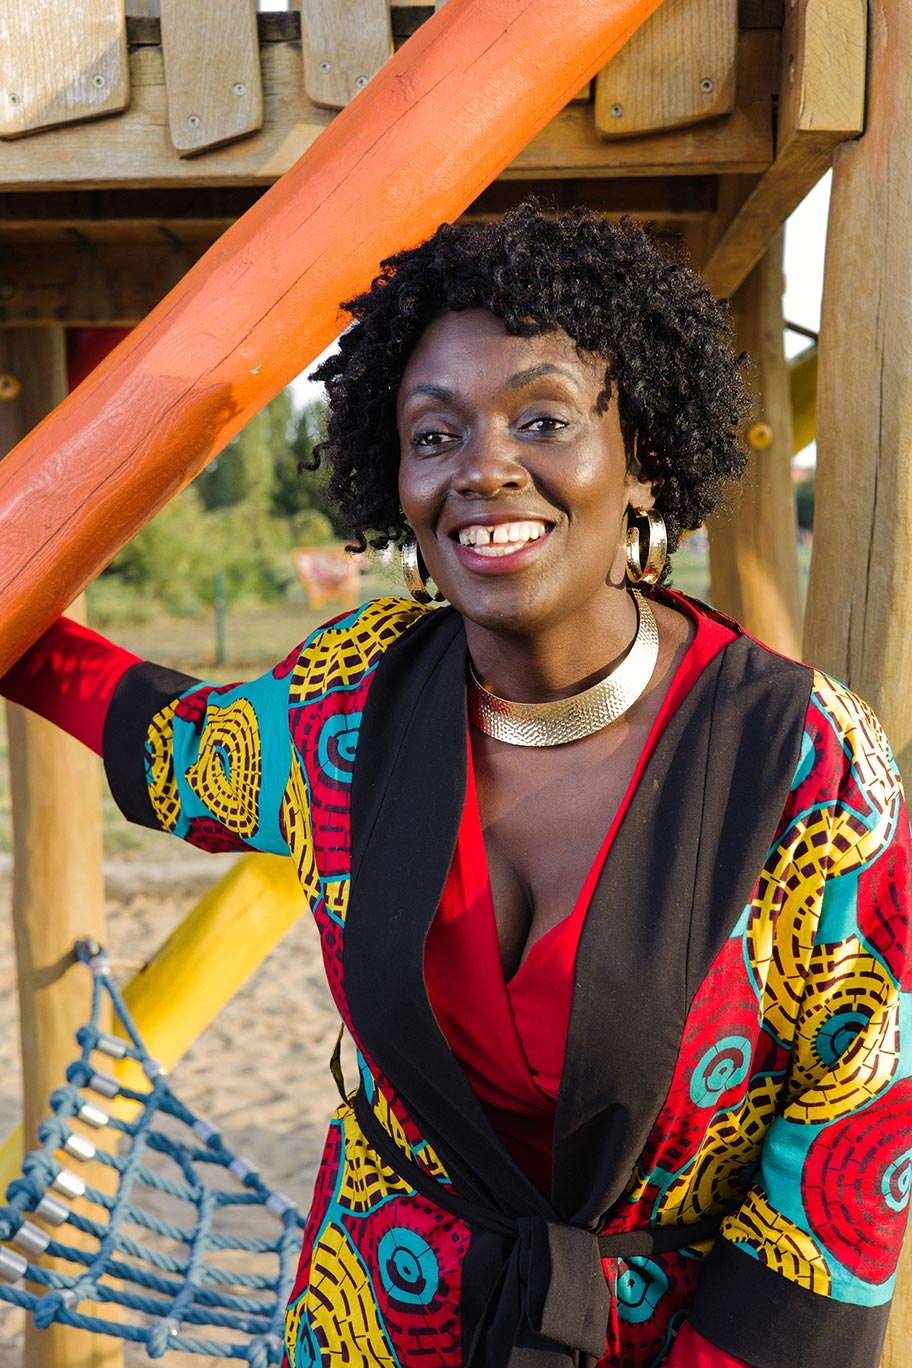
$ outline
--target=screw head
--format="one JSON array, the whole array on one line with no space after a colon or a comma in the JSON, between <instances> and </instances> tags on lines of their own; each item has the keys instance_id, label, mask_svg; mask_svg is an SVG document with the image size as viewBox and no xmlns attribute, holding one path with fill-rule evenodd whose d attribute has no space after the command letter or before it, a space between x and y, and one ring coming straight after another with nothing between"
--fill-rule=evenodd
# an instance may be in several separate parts
<instances>
[{"instance_id":1,"label":"screw head","mask_svg":"<svg viewBox=\"0 0 912 1368\"><path fill-rule=\"evenodd\" d=\"M241 82L236 82L233 87L233 93L237 96L243 96L247 91L247 87L245 83Z\"/></svg>"},{"instance_id":2,"label":"screw head","mask_svg":"<svg viewBox=\"0 0 912 1368\"><path fill-rule=\"evenodd\" d=\"M18 106L21 101L21 96L16 92L10 92L8 96L9 102L12 106Z\"/></svg>"},{"instance_id":3,"label":"screw head","mask_svg":"<svg viewBox=\"0 0 912 1368\"><path fill-rule=\"evenodd\" d=\"M714 90L714 81L710 78L702 78L699 84L701 92L705 94L711 94Z\"/></svg>"},{"instance_id":4,"label":"screw head","mask_svg":"<svg viewBox=\"0 0 912 1368\"><path fill-rule=\"evenodd\" d=\"M756 450L764 450L772 444L774 437L773 428L767 423L762 421L752 424L748 430L747 436L750 446Z\"/></svg>"},{"instance_id":5,"label":"screw head","mask_svg":"<svg viewBox=\"0 0 912 1368\"><path fill-rule=\"evenodd\" d=\"M16 376L9 374L4 374L0 376L0 400L9 401L16 399L21 391L21 384L19 380Z\"/></svg>"},{"instance_id":6,"label":"screw head","mask_svg":"<svg viewBox=\"0 0 912 1368\"><path fill-rule=\"evenodd\" d=\"M623 116L623 105L619 103L613 103L610 108L610 116L613 118L619 118Z\"/></svg>"},{"instance_id":7,"label":"screw head","mask_svg":"<svg viewBox=\"0 0 912 1368\"><path fill-rule=\"evenodd\" d=\"M368 83L368 77L361 75L355 78L355 85L358 90L363 89Z\"/></svg>"},{"instance_id":8,"label":"screw head","mask_svg":"<svg viewBox=\"0 0 912 1368\"><path fill-rule=\"evenodd\" d=\"M201 123L200 117L196 114L190 114L187 120L189 126L194 129L199 127Z\"/></svg>"},{"instance_id":9,"label":"screw head","mask_svg":"<svg viewBox=\"0 0 912 1368\"><path fill-rule=\"evenodd\" d=\"M328 74L332 69L331 64L328 60L324 60L319 63L318 70L323 74Z\"/></svg>"},{"instance_id":10,"label":"screw head","mask_svg":"<svg viewBox=\"0 0 912 1368\"><path fill-rule=\"evenodd\" d=\"M105 77L100 73L96 73L92 78L92 85L97 89L101 89L105 87L106 83Z\"/></svg>"}]
</instances>

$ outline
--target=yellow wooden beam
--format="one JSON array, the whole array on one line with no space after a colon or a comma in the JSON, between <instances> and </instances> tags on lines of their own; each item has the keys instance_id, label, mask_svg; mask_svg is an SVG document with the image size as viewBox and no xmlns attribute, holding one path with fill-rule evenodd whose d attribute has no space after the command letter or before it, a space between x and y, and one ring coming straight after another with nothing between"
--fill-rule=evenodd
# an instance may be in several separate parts
<instances>
[{"instance_id":1,"label":"yellow wooden beam","mask_svg":"<svg viewBox=\"0 0 912 1368\"><path fill-rule=\"evenodd\" d=\"M818 350L814 344L789 361L789 383L792 415L793 437L793 447L795 454L814 441L816 436L816 418Z\"/></svg>"}]
</instances>

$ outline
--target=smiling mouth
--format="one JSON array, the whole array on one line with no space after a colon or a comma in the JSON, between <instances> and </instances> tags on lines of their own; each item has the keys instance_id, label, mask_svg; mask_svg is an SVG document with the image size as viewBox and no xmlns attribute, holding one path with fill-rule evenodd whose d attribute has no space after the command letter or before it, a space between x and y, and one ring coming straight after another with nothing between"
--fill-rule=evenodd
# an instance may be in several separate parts
<instances>
[{"instance_id":1,"label":"smiling mouth","mask_svg":"<svg viewBox=\"0 0 912 1368\"><path fill-rule=\"evenodd\" d=\"M452 537L462 546L471 548L474 553L484 557L503 557L515 554L533 542L542 539L550 530L550 525L538 520L524 520L511 523L504 523L493 526L471 525L460 528Z\"/></svg>"}]
</instances>

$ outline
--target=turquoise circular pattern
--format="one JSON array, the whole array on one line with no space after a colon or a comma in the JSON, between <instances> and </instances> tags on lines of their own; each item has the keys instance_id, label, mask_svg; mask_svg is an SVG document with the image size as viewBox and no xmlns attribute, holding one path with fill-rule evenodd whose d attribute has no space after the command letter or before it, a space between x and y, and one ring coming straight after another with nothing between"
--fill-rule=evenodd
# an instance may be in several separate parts
<instances>
[{"instance_id":1,"label":"turquoise circular pattern","mask_svg":"<svg viewBox=\"0 0 912 1368\"><path fill-rule=\"evenodd\" d=\"M831 1067L847 1051L857 1036L869 1023L869 1017L863 1013L849 1009L842 1009L826 1020L817 1032L814 1043L815 1051L822 1064Z\"/></svg>"},{"instance_id":2,"label":"turquoise circular pattern","mask_svg":"<svg viewBox=\"0 0 912 1368\"><path fill-rule=\"evenodd\" d=\"M323 723L318 740L318 762L323 773L331 780L340 784L349 784L351 780L362 714L357 712L349 714L333 714Z\"/></svg>"},{"instance_id":3,"label":"turquoise circular pattern","mask_svg":"<svg viewBox=\"0 0 912 1368\"><path fill-rule=\"evenodd\" d=\"M616 1290L618 1315L621 1320L632 1323L640 1323L651 1318L661 1298L667 1290L668 1284L667 1276L659 1264L644 1257L628 1261L619 1261L619 1271Z\"/></svg>"},{"instance_id":4,"label":"turquoise circular pattern","mask_svg":"<svg viewBox=\"0 0 912 1368\"><path fill-rule=\"evenodd\" d=\"M912 1149L908 1149L886 1169L881 1182L881 1190L888 1207L897 1212L902 1212L908 1206L912 1184Z\"/></svg>"},{"instance_id":5,"label":"turquoise circular pattern","mask_svg":"<svg viewBox=\"0 0 912 1368\"><path fill-rule=\"evenodd\" d=\"M752 1054L752 1043L743 1036L728 1036L717 1042L704 1053L693 1072L690 1084L690 1096L696 1106L704 1108L716 1105L721 1095L743 1082L748 1075Z\"/></svg>"},{"instance_id":6,"label":"turquoise circular pattern","mask_svg":"<svg viewBox=\"0 0 912 1368\"><path fill-rule=\"evenodd\" d=\"M382 1281L387 1292L393 1300L412 1305L428 1305L436 1295L439 1283L439 1270L436 1257L429 1244L416 1232L404 1227L393 1227L383 1235L378 1244L378 1259Z\"/></svg>"}]
</instances>

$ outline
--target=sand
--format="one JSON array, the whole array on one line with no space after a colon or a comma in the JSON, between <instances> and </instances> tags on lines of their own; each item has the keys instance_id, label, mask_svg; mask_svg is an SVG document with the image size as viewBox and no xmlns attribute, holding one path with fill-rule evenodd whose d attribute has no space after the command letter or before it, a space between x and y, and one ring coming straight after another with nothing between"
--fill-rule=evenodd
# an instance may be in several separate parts
<instances>
[{"instance_id":1,"label":"sand","mask_svg":"<svg viewBox=\"0 0 912 1368\"><path fill-rule=\"evenodd\" d=\"M317 936L310 918L305 915L172 1071L173 1086L192 1108L218 1124L232 1149L254 1160L266 1180L289 1194L306 1212L329 1116L339 1097L327 1067L340 1023L324 981ZM150 956L234 857L203 855L165 836L160 858L119 859L106 864L108 946L122 983L137 965ZM20 1079L14 957L9 913L10 857L0 856L0 1103L0 1128L4 1137L18 1121ZM0 1368L20 1368L23 1313L0 1305ZM172 1354L163 1361L171 1368L229 1362L224 1359ZM143 1346L126 1346L125 1365L150 1364ZM353 1077L351 1058L346 1059L347 1078Z\"/></svg>"}]
</instances>

